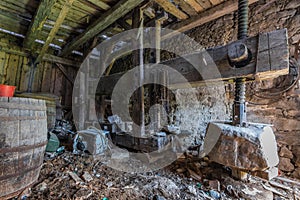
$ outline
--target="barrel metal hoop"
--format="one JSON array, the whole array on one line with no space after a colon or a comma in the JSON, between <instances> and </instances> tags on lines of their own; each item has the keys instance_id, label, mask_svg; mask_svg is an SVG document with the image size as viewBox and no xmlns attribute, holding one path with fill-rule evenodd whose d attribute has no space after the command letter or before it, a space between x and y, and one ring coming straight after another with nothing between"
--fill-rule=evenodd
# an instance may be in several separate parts
<instances>
[{"instance_id":1,"label":"barrel metal hoop","mask_svg":"<svg viewBox=\"0 0 300 200\"><path fill-rule=\"evenodd\" d=\"M14 197L19 196L22 192L31 187L35 184L36 181L32 181L34 182L30 183L25 187L20 189L15 192L8 194L4 196L0 196L0 200L5 200L10 199Z\"/></svg>"},{"instance_id":2,"label":"barrel metal hoop","mask_svg":"<svg viewBox=\"0 0 300 200\"><path fill-rule=\"evenodd\" d=\"M0 116L0 121L11 121L26 120L42 120L47 119L47 118L46 114L45 116L14 116L8 117L4 116Z\"/></svg>"},{"instance_id":3,"label":"barrel metal hoop","mask_svg":"<svg viewBox=\"0 0 300 200\"><path fill-rule=\"evenodd\" d=\"M36 165L27 169L25 169L19 172L12 174L5 175L0 177L0 181L11 178L21 176L19 175L23 175L31 171L36 170L41 167L41 163L38 163L38 165Z\"/></svg>"},{"instance_id":4,"label":"barrel metal hoop","mask_svg":"<svg viewBox=\"0 0 300 200\"><path fill-rule=\"evenodd\" d=\"M21 146L9 148L1 148L0 151L1 154L5 153L16 152L20 152L29 150L45 146L46 145L48 141L45 141L45 142L33 145Z\"/></svg>"},{"instance_id":5,"label":"barrel metal hoop","mask_svg":"<svg viewBox=\"0 0 300 200\"><path fill-rule=\"evenodd\" d=\"M26 110L41 111L45 111L46 107L46 105L40 105L24 104L8 102L0 102L0 107L6 109L17 109Z\"/></svg>"}]
</instances>

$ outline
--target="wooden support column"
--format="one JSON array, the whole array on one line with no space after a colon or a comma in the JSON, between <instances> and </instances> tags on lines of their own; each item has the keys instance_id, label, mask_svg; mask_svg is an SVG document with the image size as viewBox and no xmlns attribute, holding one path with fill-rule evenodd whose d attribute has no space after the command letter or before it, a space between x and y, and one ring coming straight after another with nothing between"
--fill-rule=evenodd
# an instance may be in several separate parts
<instances>
[{"instance_id":1,"label":"wooden support column","mask_svg":"<svg viewBox=\"0 0 300 200\"><path fill-rule=\"evenodd\" d=\"M42 48L36 61L36 63L39 63L42 59L48 49L50 44L53 40L55 36L63 22L68 12L72 5L75 0L65 0L65 2L58 16L58 18L50 32Z\"/></svg>"},{"instance_id":2,"label":"wooden support column","mask_svg":"<svg viewBox=\"0 0 300 200\"><path fill-rule=\"evenodd\" d=\"M177 8L175 8L177 7L168 0L155 0L155 2L161 6L164 10L171 14L175 16L179 19L181 20L189 18L188 17L188 15L183 12Z\"/></svg>"},{"instance_id":3,"label":"wooden support column","mask_svg":"<svg viewBox=\"0 0 300 200\"><path fill-rule=\"evenodd\" d=\"M23 45L25 48L32 49L34 43L36 38L40 34L44 24L46 21L51 12L51 10L54 5L57 1L58 0L42 0L33 19L31 21L28 31L24 40Z\"/></svg>"},{"instance_id":4,"label":"wooden support column","mask_svg":"<svg viewBox=\"0 0 300 200\"><path fill-rule=\"evenodd\" d=\"M145 124L144 119L144 87L140 87L138 91L136 91L132 97L133 98L132 113L133 121L142 128L138 129L136 128L138 127L134 127L133 131L136 136L143 136L145 132L144 128ZM144 77L143 62L143 35L140 35L138 41L136 41L135 45L139 47L139 50L134 50L133 52L132 63L133 61L133 66L139 66L139 73L135 80L134 80L136 85L140 85L143 81ZM142 16L141 18L142 13L139 8L135 8L134 11L132 18L132 28L139 28L141 24L141 22ZM143 30L142 29L141 34L143 34Z\"/></svg>"},{"instance_id":5,"label":"wooden support column","mask_svg":"<svg viewBox=\"0 0 300 200\"><path fill-rule=\"evenodd\" d=\"M141 130L140 135L141 137L145 136L145 120L144 95L144 85L143 87L144 79L144 57L144 44L143 46L144 40L144 35L143 37L144 32L143 28L144 24L143 10L141 8L140 11L140 24L139 28L143 30L140 31L139 40L139 70L140 94L140 112Z\"/></svg>"}]
</instances>

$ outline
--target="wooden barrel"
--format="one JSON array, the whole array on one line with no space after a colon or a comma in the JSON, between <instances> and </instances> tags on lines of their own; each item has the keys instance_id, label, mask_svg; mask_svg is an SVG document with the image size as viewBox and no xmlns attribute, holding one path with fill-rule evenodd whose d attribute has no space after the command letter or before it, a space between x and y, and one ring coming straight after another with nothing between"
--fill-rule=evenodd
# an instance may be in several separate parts
<instances>
[{"instance_id":1,"label":"wooden barrel","mask_svg":"<svg viewBox=\"0 0 300 200\"><path fill-rule=\"evenodd\" d=\"M47 109L47 128L49 129L54 128L57 117L59 119L57 116L57 110L60 109L59 106L60 105L59 98L55 95L47 93L22 93L20 94L15 94L15 96L20 97L32 98L36 99L40 99L45 100Z\"/></svg>"},{"instance_id":2,"label":"wooden barrel","mask_svg":"<svg viewBox=\"0 0 300 200\"><path fill-rule=\"evenodd\" d=\"M5 199L13 197L17 195L27 187L37 181L43 161L45 148L47 143L47 121L45 100L40 100L27 98L7 97L0 97L0 199Z\"/></svg>"}]
</instances>

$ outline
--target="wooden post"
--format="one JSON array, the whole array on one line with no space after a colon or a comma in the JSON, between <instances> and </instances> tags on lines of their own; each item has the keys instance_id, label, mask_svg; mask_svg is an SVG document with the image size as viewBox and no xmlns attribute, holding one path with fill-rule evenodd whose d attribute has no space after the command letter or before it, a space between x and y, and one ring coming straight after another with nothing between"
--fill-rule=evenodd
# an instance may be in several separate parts
<instances>
[{"instance_id":1,"label":"wooden post","mask_svg":"<svg viewBox=\"0 0 300 200\"><path fill-rule=\"evenodd\" d=\"M139 37L139 73L140 91L140 115L141 129L140 136L144 136L145 134L145 117L144 98L144 85L143 87L144 79L144 61L143 57L144 55L144 51L143 38L144 40L143 33L143 21L144 23L143 15L143 11L144 10L140 9L140 24L139 28L141 29Z\"/></svg>"}]
</instances>

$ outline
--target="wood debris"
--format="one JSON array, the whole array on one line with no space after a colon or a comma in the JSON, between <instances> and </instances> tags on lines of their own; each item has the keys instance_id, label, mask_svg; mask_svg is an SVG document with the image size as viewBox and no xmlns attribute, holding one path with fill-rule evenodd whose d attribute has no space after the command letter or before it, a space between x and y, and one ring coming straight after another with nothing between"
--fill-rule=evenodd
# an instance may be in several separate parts
<instances>
[{"instance_id":1,"label":"wood debris","mask_svg":"<svg viewBox=\"0 0 300 200\"><path fill-rule=\"evenodd\" d=\"M265 199L272 195L289 199L293 199L300 190L300 187L292 181L283 181L275 179L269 183L257 178L253 177L250 182L245 182L237 181L231 178L230 171L218 164L212 163L206 158L202 159L189 155L180 158L169 166L155 172L135 173L128 173L115 170L104 165L105 159L100 161L89 155L75 155L69 152L65 153L51 160L47 160L43 165L38 181L31 189L31 193L27 199L46 199L51 196L54 199L102 199L106 197L111 200L126 199L153 199L156 195L166 199L215 199L210 195L215 194L219 195L225 200L237 199L241 198L248 199ZM261 191L261 193L254 194L257 196L251 196L252 191ZM248 194L243 193L242 191L248 191ZM134 159L128 162L136 162ZM261 185L265 183L265 188ZM291 191L286 189L291 187Z\"/></svg>"}]
</instances>

